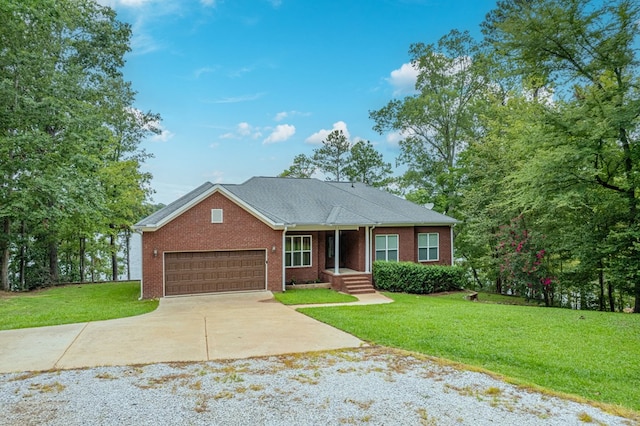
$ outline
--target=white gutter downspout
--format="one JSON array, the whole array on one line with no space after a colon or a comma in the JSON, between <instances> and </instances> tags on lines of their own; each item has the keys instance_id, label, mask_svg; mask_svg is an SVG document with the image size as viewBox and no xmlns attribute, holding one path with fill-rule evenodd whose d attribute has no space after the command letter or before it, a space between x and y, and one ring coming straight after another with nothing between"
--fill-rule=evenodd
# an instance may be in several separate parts
<instances>
[{"instance_id":1,"label":"white gutter downspout","mask_svg":"<svg viewBox=\"0 0 640 426\"><path fill-rule=\"evenodd\" d=\"M282 238L282 291L285 292L286 290L286 235L288 228L289 227L285 226L283 231Z\"/></svg>"},{"instance_id":2,"label":"white gutter downspout","mask_svg":"<svg viewBox=\"0 0 640 426\"><path fill-rule=\"evenodd\" d=\"M370 260L370 233L369 226L366 226L365 229L365 272L368 273L370 272L370 268L371 264Z\"/></svg>"},{"instance_id":3,"label":"white gutter downspout","mask_svg":"<svg viewBox=\"0 0 640 426\"><path fill-rule=\"evenodd\" d=\"M144 245L142 240L143 232L140 232L141 237L140 240L140 252L141 266L142 272L141 270L140 287L140 295L138 299L138 301L143 300L144 290L144 274L142 273L144 270L144 261L145 263L144 254ZM135 231L136 233L139 231Z\"/></svg>"},{"instance_id":4,"label":"white gutter downspout","mask_svg":"<svg viewBox=\"0 0 640 426\"><path fill-rule=\"evenodd\" d=\"M451 225L450 228L450 239L451 257L451 266L455 265L454 264L454 239L453 226L455 225Z\"/></svg>"},{"instance_id":5,"label":"white gutter downspout","mask_svg":"<svg viewBox=\"0 0 640 426\"><path fill-rule=\"evenodd\" d=\"M372 272L373 254L373 231L376 227L376 224L369 229L369 231L370 235L368 235L368 239L367 250L369 251L368 258L368 263L369 267L368 272Z\"/></svg>"}]
</instances>

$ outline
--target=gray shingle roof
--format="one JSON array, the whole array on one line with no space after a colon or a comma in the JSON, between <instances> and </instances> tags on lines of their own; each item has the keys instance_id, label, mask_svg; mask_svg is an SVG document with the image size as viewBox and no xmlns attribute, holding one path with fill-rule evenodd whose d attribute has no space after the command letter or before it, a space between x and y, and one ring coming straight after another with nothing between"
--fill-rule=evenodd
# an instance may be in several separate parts
<instances>
[{"instance_id":1,"label":"gray shingle roof","mask_svg":"<svg viewBox=\"0 0 640 426\"><path fill-rule=\"evenodd\" d=\"M455 219L417 205L387 192L361 183L329 182L312 179L278 178L269 177L255 177L239 185L219 185L274 224L293 225L316 225L320 226L353 225L361 226L382 225L416 225L420 224L439 225L450 225L456 223ZM180 199L139 222L136 226L141 227L148 224L158 224L178 214L184 206L202 196L208 191L212 191L216 184L206 183Z\"/></svg>"}]
</instances>

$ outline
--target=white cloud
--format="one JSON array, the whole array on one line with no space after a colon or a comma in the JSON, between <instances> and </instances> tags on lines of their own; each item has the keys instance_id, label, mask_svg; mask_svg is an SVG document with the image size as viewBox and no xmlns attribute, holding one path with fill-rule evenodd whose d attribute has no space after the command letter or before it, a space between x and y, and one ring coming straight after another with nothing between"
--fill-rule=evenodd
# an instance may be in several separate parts
<instances>
[{"instance_id":1,"label":"white cloud","mask_svg":"<svg viewBox=\"0 0 640 426\"><path fill-rule=\"evenodd\" d=\"M213 171L203 174L202 176L207 179L213 183L222 183L223 181L224 173L223 171L219 171L215 170L217 171Z\"/></svg>"},{"instance_id":2,"label":"white cloud","mask_svg":"<svg viewBox=\"0 0 640 426\"><path fill-rule=\"evenodd\" d=\"M279 112L275 115L274 120L277 121L281 121L288 117L299 116L309 116L312 114L293 110L291 111L285 111Z\"/></svg>"},{"instance_id":3,"label":"white cloud","mask_svg":"<svg viewBox=\"0 0 640 426\"><path fill-rule=\"evenodd\" d=\"M281 121L286 118L287 118L289 114L285 111L286 112L281 112L277 113L275 117L274 118L275 121Z\"/></svg>"},{"instance_id":4,"label":"white cloud","mask_svg":"<svg viewBox=\"0 0 640 426\"><path fill-rule=\"evenodd\" d=\"M217 69L217 67L201 67L203 68L196 69L193 74L196 79L200 78L203 74L211 73L216 71Z\"/></svg>"},{"instance_id":5,"label":"white cloud","mask_svg":"<svg viewBox=\"0 0 640 426\"><path fill-rule=\"evenodd\" d=\"M215 7L216 5L216 0L200 0L200 2L203 6L210 7Z\"/></svg>"},{"instance_id":6,"label":"white cloud","mask_svg":"<svg viewBox=\"0 0 640 426\"><path fill-rule=\"evenodd\" d=\"M150 139L155 142L166 142L173 138L175 135L174 133L167 129L165 129L160 125L158 123L157 128L161 130L159 134L154 134Z\"/></svg>"},{"instance_id":7,"label":"white cloud","mask_svg":"<svg viewBox=\"0 0 640 426\"><path fill-rule=\"evenodd\" d=\"M251 101L256 100L260 98L266 94L264 91L260 93L240 96L236 97L232 97L222 98L217 100L209 101L209 103L221 104L228 103L237 103Z\"/></svg>"},{"instance_id":8,"label":"white cloud","mask_svg":"<svg viewBox=\"0 0 640 426\"><path fill-rule=\"evenodd\" d=\"M281 142L285 141L291 137L295 134L295 126L287 124L278 125L272 132L263 142L265 144Z\"/></svg>"},{"instance_id":9,"label":"white cloud","mask_svg":"<svg viewBox=\"0 0 640 426\"><path fill-rule=\"evenodd\" d=\"M349 139L350 135L347 128L347 124L343 121L339 121L333 124L333 128L329 130L325 129L322 129L308 137L305 141L311 144L321 144L332 131L337 130L342 130L346 138Z\"/></svg>"},{"instance_id":10,"label":"white cloud","mask_svg":"<svg viewBox=\"0 0 640 426\"><path fill-rule=\"evenodd\" d=\"M150 2L152 0L98 0L99 4L113 8L120 6L131 7L135 8L143 6L146 3Z\"/></svg>"},{"instance_id":11,"label":"white cloud","mask_svg":"<svg viewBox=\"0 0 640 426\"><path fill-rule=\"evenodd\" d=\"M392 71L389 78L386 79L394 88L393 96L402 95L407 95L415 93L415 86L418 74L418 70L410 63L405 63L398 69Z\"/></svg>"},{"instance_id":12,"label":"white cloud","mask_svg":"<svg viewBox=\"0 0 640 426\"><path fill-rule=\"evenodd\" d=\"M250 124L246 122L242 122L237 125L237 133L242 136L249 136L252 132L252 128Z\"/></svg>"},{"instance_id":13,"label":"white cloud","mask_svg":"<svg viewBox=\"0 0 640 426\"><path fill-rule=\"evenodd\" d=\"M269 3L271 3L272 7L277 8L281 6L282 4L282 0L269 0Z\"/></svg>"},{"instance_id":14,"label":"white cloud","mask_svg":"<svg viewBox=\"0 0 640 426\"><path fill-rule=\"evenodd\" d=\"M413 134L414 133L408 130L403 130L405 131L401 131L391 132L386 135L386 141L390 144L396 146L398 146L400 141L405 139Z\"/></svg>"},{"instance_id":15,"label":"white cloud","mask_svg":"<svg viewBox=\"0 0 640 426\"><path fill-rule=\"evenodd\" d=\"M225 133L218 137L221 139L239 139L248 137L253 139L257 139L263 136L260 128L255 127L246 122L242 122L238 123L234 131Z\"/></svg>"},{"instance_id":16,"label":"white cloud","mask_svg":"<svg viewBox=\"0 0 640 426\"><path fill-rule=\"evenodd\" d=\"M252 72L255 68L254 66L246 66L230 71L228 75L232 78L238 78L245 74Z\"/></svg>"}]
</instances>

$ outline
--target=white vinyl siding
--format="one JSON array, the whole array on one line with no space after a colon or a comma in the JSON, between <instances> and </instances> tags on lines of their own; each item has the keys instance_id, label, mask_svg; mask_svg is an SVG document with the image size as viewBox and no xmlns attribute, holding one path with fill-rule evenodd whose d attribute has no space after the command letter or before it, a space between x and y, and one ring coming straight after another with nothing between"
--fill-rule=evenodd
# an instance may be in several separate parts
<instances>
[{"instance_id":1,"label":"white vinyl siding","mask_svg":"<svg viewBox=\"0 0 640 426\"><path fill-rule=\"evenodd\" d=\"M299 236L287 236L285 243L285 267L306 267L311 266L312 250L311 236L309 235Z\"/></svg>"},{"instance_id":2,"label":"white vinyl siding","mask_svg":"<svg viewBox=\"0 0 640 426\"><path fill-rule=\"evenodd\" d=\"M435 261L439 260L439 233L422 233L418 235L418 261Z\"/></svg>"},{"instance_id":3,"label":"white vinyl siding","mask_svg":"<svg viewBox=\"0 0 640 426\"><path fill-rule=\"evenodd\" d=\"M375 235L375 260L392 261L398 261L398 235Z\"/></svg>"}]
</instances>

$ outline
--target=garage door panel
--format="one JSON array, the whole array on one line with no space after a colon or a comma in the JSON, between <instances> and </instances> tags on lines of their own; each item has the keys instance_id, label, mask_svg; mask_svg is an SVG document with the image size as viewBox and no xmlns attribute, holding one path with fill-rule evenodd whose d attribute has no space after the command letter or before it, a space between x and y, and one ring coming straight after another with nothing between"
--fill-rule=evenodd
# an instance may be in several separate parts
<instances>
[{"instance_id":1,"label":"garage door panel","mask_svg":"<svg viewBox=\"0 0 640 426\"><path fill-rule=\"evenodd\" d=\"M210 252L196 252L166 253L165 258L165 295L171 295L207 293L214 292L249 290L260 290L265 289L265 252L261 250L254 250L250 251Z\"/></svg>"}]
</instances>

